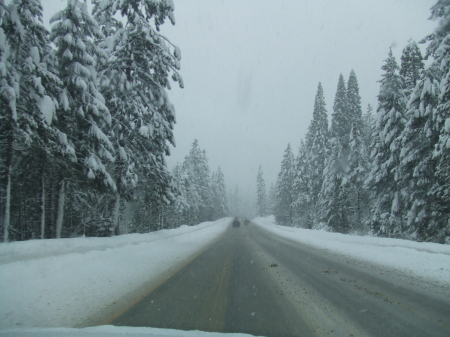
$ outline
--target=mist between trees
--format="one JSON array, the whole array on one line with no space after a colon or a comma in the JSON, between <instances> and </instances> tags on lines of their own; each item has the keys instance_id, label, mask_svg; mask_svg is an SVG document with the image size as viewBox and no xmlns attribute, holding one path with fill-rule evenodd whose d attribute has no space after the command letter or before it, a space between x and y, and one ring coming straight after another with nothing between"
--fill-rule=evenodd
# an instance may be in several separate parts
<instances>
[{"instance_id":1,"label":"mist between trees","mask_svg":"<svg viewBox=\"0 0 450 337\"><path fill-rule=\"evenodd\" d=\"M270 207L264 204L265 197L258 183L258 206L260 215L274 213L277 224L329 230L344 233L357 233L444 243L450 243L450 85L448 81L450 74L450 0L440 0L432 9L432 18L439 20L440 24L436 31L427 36L421 43L428 43L425 57L432 60L430 66L425 68L420 50L414 41L410 41L403 50L400 67L390 51L383 65L377 110L374 114L369 104L364 115L362 111L356 74L352 71L346 83L340 74L331 117L331 127L328 129L328 119L322 86L318 85L312 120L305 140L301 141L298 156L294 157L290 145L286 147L276 185L268 197Z\"/></svg>"}]
</instances>

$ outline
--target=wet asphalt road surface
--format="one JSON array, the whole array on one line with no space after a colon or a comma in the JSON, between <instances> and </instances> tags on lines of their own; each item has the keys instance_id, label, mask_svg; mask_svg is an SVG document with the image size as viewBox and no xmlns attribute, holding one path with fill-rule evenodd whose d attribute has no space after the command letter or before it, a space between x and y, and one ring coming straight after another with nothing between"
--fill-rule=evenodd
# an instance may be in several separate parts
<instances>
[{"instance_id":1,"label":"wet asphalt road surface","mask_svg":"<svg viewBox=\"0 0 450 337\"><path fill-rule=\"evenodd\" d=\"M172 329L246 333L258 336L444 336L450 336L450 295L447 290L435 291L419 280L407 275L397 275L392 271L307 246L274 236L251 223L227 230L221 239L183 269L109 324L120 326L143 326Z\"/></svg>"}]
</instances>

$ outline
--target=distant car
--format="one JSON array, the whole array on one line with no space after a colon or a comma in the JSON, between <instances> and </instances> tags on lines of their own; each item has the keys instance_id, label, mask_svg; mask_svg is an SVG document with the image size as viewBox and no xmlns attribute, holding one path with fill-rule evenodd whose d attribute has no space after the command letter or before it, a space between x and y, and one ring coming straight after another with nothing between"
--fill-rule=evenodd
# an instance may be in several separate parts
<instances>
[{"instance_id":1,"label":"distant car","mask_svg":"<svg viewBox=\"0 0 450 337\"><path fill-rule=\"evenodd\" d=\"M240 227L240 223L238 219L236 217L233 221L232 226L235 227Z\"/></svg>"},{"instance_id":2,"label":"distant car","mask_svg":"<svg viewBox=\"0 0 450 337\"><path fill-rule=\"evenodd\" d=\"M251 222L247 219L245 219L244 222L245 225L249 225L250 223Z\"/></svg>"}]
</instances>

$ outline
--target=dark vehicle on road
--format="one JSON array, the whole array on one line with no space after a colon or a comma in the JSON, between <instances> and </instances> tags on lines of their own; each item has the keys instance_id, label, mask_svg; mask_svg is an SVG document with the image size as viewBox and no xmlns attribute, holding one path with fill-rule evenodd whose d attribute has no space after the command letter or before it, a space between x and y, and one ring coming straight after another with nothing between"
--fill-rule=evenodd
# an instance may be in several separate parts
<instances>
[{"instance_id":1,"label":"dark vehicle on road","mask_svg":"<svg viewBox=\"0 0 450 337\"><path fill-rule=\"evenodd\" d=\"M247 219L245 219L244 222L245 225L249 225L250 223L251 222Z\"/></svg>"},{"instance_id":2,"label":"dark vehicle on road","mask_svg":"<svg viewBox=\"0 0 450 337\"><path fill-rule=\"evenodd\" d=\"M233 221L232 226L235 227L240 227L240 222L236 217Z\"/></svg>"}]
</instances>

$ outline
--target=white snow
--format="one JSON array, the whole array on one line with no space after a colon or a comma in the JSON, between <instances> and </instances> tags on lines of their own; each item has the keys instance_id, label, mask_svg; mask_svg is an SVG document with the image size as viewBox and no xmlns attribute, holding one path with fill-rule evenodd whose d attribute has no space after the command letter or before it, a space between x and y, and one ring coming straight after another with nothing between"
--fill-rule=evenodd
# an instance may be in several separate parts
<instances>
[{"instance_id":1,"label":"white snow","mask_svg":"<svg viewBox=\"0 0 450 337\"><path fill-rule=\"evenodd\" d=\"M53 101L49 96L45 95L44 95L40 101L39 104L39 108L42 114L42 117L45 121L47 125L51 125L54 118L56 109L55 105Z\"/></svg>"},{"instance_id":2,"label":"white snow","mask_svg":"<svg viewBox=\"0 0 450 337\"><path fill-rule=\"evenodd\" d=\"M150 134L148 126L144 125L142 125L139 130L140 135L146 138L149 138Z\"/></svg>"},{"instance_id":3,"label":"white snow","mask_svg":"<svg viewBox=\"0 0 450 337\"><path fill-rule=\"evenodd\" d=\"M450 133L450 118L447 118L445 122L445 132Z\"/></svg>"},{"instance_id":4,"label":"white snow","mask_svg":"<svg viewBox=\"0 0 450 337\"><path fill-rule=\"evenodd\" d=\"M224 232L230 223L230 217L213 222L209 222L190 227L186 226L170 230L163 230L146 234L130 234L107 238L83 238L35 240L0 244L0 329L23 327L72 327L77 326L103 309L113 308L119 305L121 298L131 302L166 278L170 276L190 261ZM139 293L140 286L145 288Z\"/></svg>"},{"instance_id":5,"label":"white snow","mask_svg":"<svg viewBox=\"0 0 450 337\"><path fill-rule=\"evenodd\" d=\"M450 245L446 245L434 243L418 242L408 240L385 238L366 236L348 235L337 233L327 232L320 230L312 230L280 226L276 225L272 216L264 218L257 218L252 220L258 225L275 235L315 247L328 250L360 260L397 269L411 275L417 275L426 279L431 280L450 286Z\"/></svg>"},{"instance_id":6,"label":"white snow","mask_svg":"<svg viewBox=\"0 0 450 337\"><path fill-rule=\"evenodd\" d=\"M99 327L94 327L81 329L59 328L38 328L18 329L0 330L0 336L5 337L60 337L76 337L80 336L87 337L100 337L121 336L144 337L218 337L222 336L233 337L249 337L253 335L238 333L217 333L197 331L184 331L168 329L146 328L136 327L97 326Z\"/></svg>"}]
</instances>

